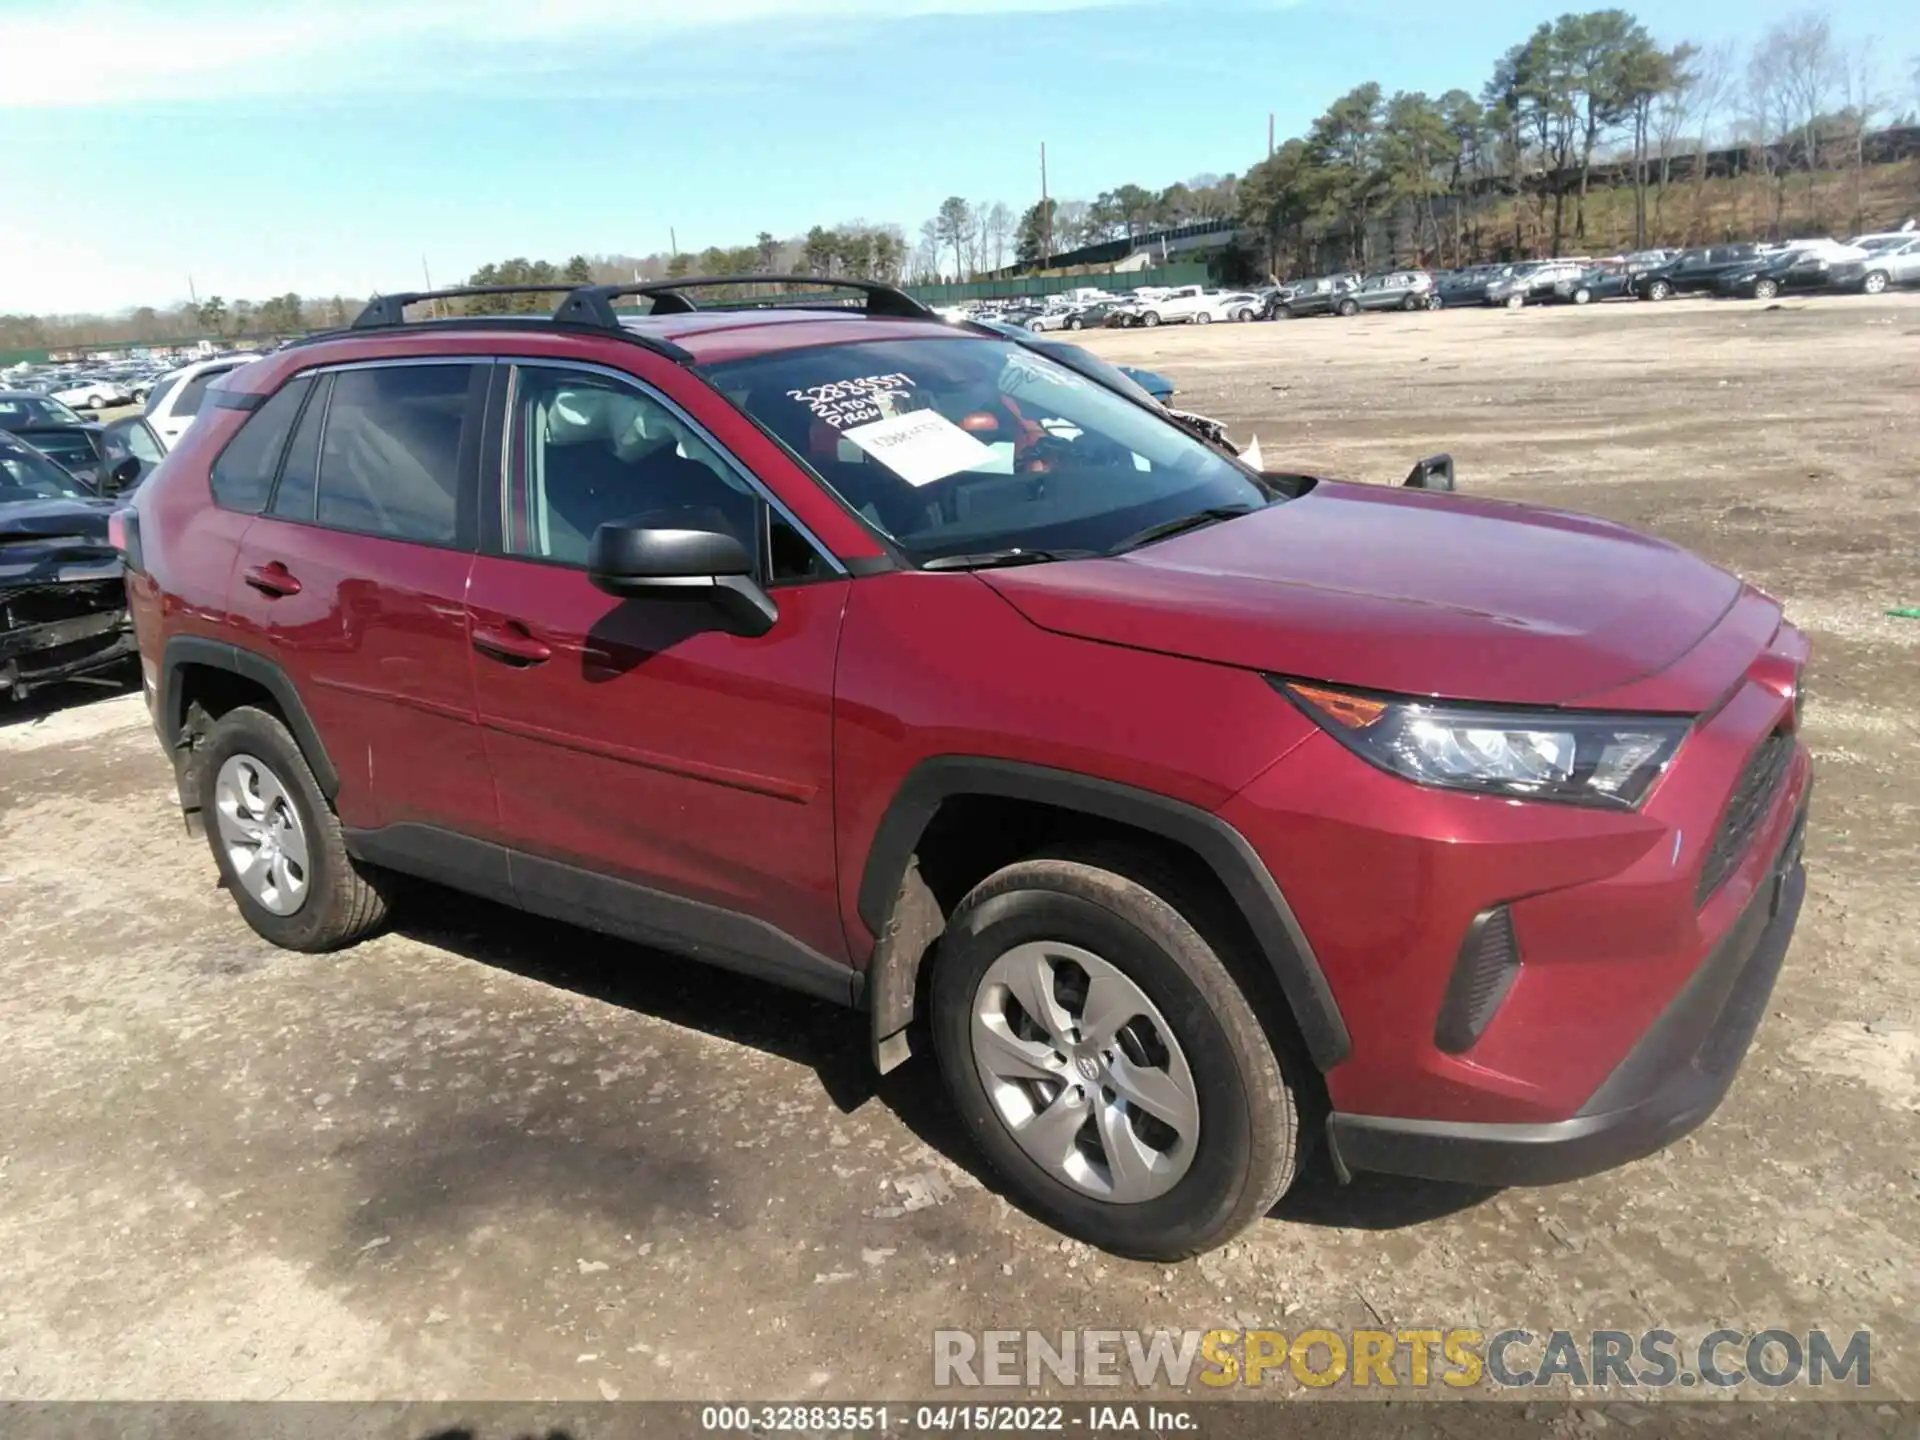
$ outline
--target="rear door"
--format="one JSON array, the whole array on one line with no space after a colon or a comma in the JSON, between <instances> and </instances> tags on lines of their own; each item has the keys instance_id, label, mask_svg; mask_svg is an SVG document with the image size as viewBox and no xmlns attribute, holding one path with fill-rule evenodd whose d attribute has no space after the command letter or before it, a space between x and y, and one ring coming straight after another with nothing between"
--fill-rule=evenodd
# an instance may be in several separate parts
<instances>
[{"instance_id":1,"label":"rear door","mask_svg":"<svg viewBox=\"0 0 1920 1440\"><path fill-rule=\"evenodd\" d=\"M656 389L620 372L554 362L520 362L497 407L504 440L485 447L505 462L485 483L482 547L469 593L478 710L505 828L530 855L512 858L515 894L532 909L598 912L596 923L643 939L704 934L714 955L753 970L759 961L798 959L806 975L844 997L844 936L837 899L832 807L832 679L848 585L844 571L721 445L666 396L667 374ZM729 632L716 611L697 602L615 598L592 586L584 569L588 543L599 523L634 516L735 533L751 551L779 616L769 633L751 638Z\"/></svg>"},{"instance_id":2,"label":"rear door","mask_svg":"<svg viewBox=\"0 0 1920 1440\"><path fill-rule=\"evenodd\" d=\"M275 660L294 682L343 780L338 808L349 828L417 827L397 837L421 842L419 827L491 837L498 821L492 786L474 714L465 604L474 546L479 435L492 364L465 359L348 365L293 380L251 420L212 467L217 490L223 465L241 482L268 476L267 499L243 537L228 604L253 645ZM254 427L288 404L291 438L278 465L243 446Z\"/></svg>"}]
</instances>

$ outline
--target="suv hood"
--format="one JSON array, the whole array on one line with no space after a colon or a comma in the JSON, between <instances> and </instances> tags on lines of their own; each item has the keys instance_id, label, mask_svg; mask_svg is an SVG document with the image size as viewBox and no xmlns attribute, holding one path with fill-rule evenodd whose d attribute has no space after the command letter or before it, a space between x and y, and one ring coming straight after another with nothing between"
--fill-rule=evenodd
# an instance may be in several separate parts
<instances>
[{"instance_id":1,"label":"suv hood","mask_svg":"<svg viewBox=\"0 0 1920 1440\"><path fill-rule=\"evenodd\" d=\"M119 555L109 546L107 523L115 503L104 499L56 500L0 503L0 589L23 585L110 578L119 572Z\"/></svg>"},{"instance_id":2,"label":"suv hood","mask_svg":"<svg viewBox=\"0 0 1920 1440\"><path fill-rule=\"evenodd\" d=\"M1673 545L1596 518L1475 498L1376 486L1323 482L1298 499L1114 557L984 572L980 576L1034 624L1061 634L1357 687L1476 701L1571 704L1666 669L1700 641L1742 593L1739 580Z\"/></svg>"}]
</instances>

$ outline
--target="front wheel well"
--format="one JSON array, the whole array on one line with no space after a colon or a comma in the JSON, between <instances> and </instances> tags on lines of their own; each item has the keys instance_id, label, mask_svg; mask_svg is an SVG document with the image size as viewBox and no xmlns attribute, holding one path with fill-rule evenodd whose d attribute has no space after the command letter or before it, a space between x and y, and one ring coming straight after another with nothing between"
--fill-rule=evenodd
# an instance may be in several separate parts
<instances>
[{"instance_id":1,"label":"front wheel well","mask_svg":"<svg viewBox=\"0 0 1920 1440\"><path fill-rule=\"evenodd\" d=\"M1289 1071L1314 1096L1321 1090L1320 1072L1303 1037L1300 1020L1244 911L1214 866L1192 847L1154 829L1064 805L1000 794L952 794L941 800L921 832L888 909L868 969L867 999L872 1015L876 1062L884 1072L907 1058L906 1028L924 1009L945 920L975 886L1003 867L1040 853L1066 854L1124 875L1160 895L1200 932L1238 983Z\"/></svg>"}]
</instances>

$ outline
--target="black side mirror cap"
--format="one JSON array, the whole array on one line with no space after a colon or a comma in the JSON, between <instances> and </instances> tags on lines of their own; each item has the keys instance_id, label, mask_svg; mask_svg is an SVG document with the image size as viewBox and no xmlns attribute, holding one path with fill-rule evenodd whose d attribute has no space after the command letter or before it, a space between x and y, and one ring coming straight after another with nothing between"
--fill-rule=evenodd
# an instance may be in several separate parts
<instances>
[{"instance_id":1,"label":"black side mirror cap","mask_svg":"<svg viewBox=\"0 0 1920 1440\"><path fill-rule=\"evenodd\" d=\"M123 491L137 484L142 477L143 468L140 459L128 455L115 463L103 473L103 487L110 492Z\"/></svg>"},{"instance_id":2,"label":"black side mirror cap","mask_svg":"<svg viewBox=\"0 0 1920 1440\"><path fill-rule=\"evenodd\" d=\"M609 522L598 527L588 545L588 577L593 586L622 599L672 600L708 603L720 611L735 632L751 637L767 634L779 616L773 600L753 577L752 557L736 537L723 531L651 526L637 520Z\"/></svg>"},{"instance_id":3,"label":"black side mirror cap","mask_svg":"<svg viewBox=\"0 0 1920 1440\"><path fill-rule=\"evenodd\" d=\"M1403 487L1450 492L1456 490L1454 464L1451 455L1443 453L1425 457L1417 462L1404 480Z\"/></svg>"}]
</instances>

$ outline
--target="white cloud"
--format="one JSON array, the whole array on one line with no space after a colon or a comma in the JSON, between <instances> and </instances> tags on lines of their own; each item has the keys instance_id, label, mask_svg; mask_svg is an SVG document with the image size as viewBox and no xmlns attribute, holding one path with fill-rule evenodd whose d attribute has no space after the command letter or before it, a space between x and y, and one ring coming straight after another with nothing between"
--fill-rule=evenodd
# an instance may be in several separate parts
<instances>
[{"instance_id":1,"label":"white cloud","mask_svg":"<svg viewBox=\"0 0 1920 1440\"><path fill-rule=\"evenodd\" d=\"M165 5L148 0L14 0L0 16L0 109L80 107L178 100L432 90L522 70L545 71L566 54L582 62L702 30L778 22L800 25L871 18L877 22L936 15L1028 13L1092 7L1101 0L699 0L698 5L679 0L177 0Z\"/></svg>"}]
</instances>

